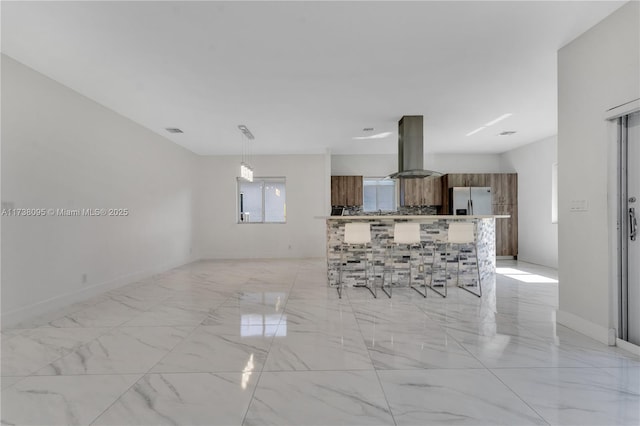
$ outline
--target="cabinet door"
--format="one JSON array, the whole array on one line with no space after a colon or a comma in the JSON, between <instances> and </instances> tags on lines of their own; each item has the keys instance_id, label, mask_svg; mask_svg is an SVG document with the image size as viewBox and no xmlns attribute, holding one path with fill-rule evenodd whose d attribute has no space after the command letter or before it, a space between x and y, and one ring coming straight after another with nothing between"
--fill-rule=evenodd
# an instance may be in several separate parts
<instances>
[{"instance_id":1,"label":"cabinet door","mask_svg":"<svg viewBox=\"0 0 640 426\"><path fill-rule=\"evenodd\" d=\"M346 193L344 185L345 182L342 176L331 176L331 206L346 206Z\"/></svg>"},{"instance_id":2,"label":"cabinet door","mask_svg":"<svg viewBox=\"0 0 640 426\"><path fill-rule=\"evenodd\" d=\"M418 206L422 205L424 199L423 192L423 179L409 178L403 178L400 183L401 185L401 206Z\"/></svg>"},{"instance_id":3,"label":"cabinet door","mask_svg":"<svg viewBox=\"0 0 640 426\"><path fill-rule=\"evenodd\" d=\"M363 206L363 176L331 176L331 202L332 206Z\"/></svg>"},{"instance_id":4,"label":"cabinet door","mask_svg":"<svg viewBox=\"0 0 640 426\"><path fill-rule=\"evenodd\" d=\"M448 188L459 187L466 186L465 183L465 175L463 174L449 174L447 175L448 179Z\"/></svg>"},{"instance_id":5,"label":"cabinet door","mask_svg":"<svg viewBox=\"0 0 640 426\"><path fill-rule=\"evenodd\" d=\"M457 187L484 187L489 185L489 175L480 173L465 173L463 174L458 173L454 174L448 174L448 188Z\"/></svg>"},{"instance_id":6,"label":"cabinet door","mask_svg":"<svg viewBox=\"0 0 640 426\"><path fill-rule=\"evenodd\" d=\"M424 204L430 206L442 206L442 183L440 177L425 178Z\"/></svg>"},{"instance_id":7,"label":"cabinet door","mask_svg":"<svg viewBox=\"0 0 640 426\"><path fill-rule=\"evenodd\" d=\"M510 215L511 217L507 219L495 219L496 225L496 256L517 256L518 252L518 227L517 206L513 205L493 205L494 214L499 215Z\"/></svg>"},{"instance_id":8,"label":"cabinet door","mask_svg":"<svg viewBox=\"0 0 640 426\"><path fill-rule=\"evenodd\" d=\"M517 205L517 174L513 173L508 174L490 174L490 184L493 194L493 201L495 204L512 205Z\"/></svg>"},{"instance_id":9,"label":"cabinet door","mask_svg":"<svg viewBox=\"0 0 640 426\"><path fill-rule=\"evenodd\" d=\"M487 174L479 174L475 173L477 174L466 174L465 177L465 182L468 184L464 186L477 187L483 187L487 186L488 176Z\"/></svg>"},{"instance_id":10,"label":"cabinet door","mask_svg":"<svg viewBox=\"0 0 640 426\"><path fill-rule=\"evenodd\" d=\"M506 204L505 199L505 192L503 174L494 173L490 175L489 181L490 181L489 185L492 190L493 203L501 205Z\"/></svg>"},{"instance_id":11,"label":"cabinet door","mask_svg":"<svg viewBox=\"0 0 640 426\"><path fill-rule=\"evenodd\" d=\"M361 206L363 203L363 176L345 176L346 196L346 206Z\"/></svg>"},{"instance_id":12,"label":"cabinet door","mask_svg":"<svg viewBox=\"0 0 640 426\"><path fill-rule=\"evenodd\" d=\"M518 177L516 173L506 174L506 204L514 205L518 205Z\"/></svg>"},{"instance_id":13,"label":"cabinet door","mask_svg":"<svg viewBox=\"0 0 640 426\"><path fill-rule=\"evenodd\" d=\"M496 233L495 237L496 253L497 256L508 256L508 247L509 223L510 219L495 219ZM506 206L502 205L494 205L494 214L497 215L507 214L506 211Z\"/></svg>"},{"instance_id":14,"label":"cabinet door","mask_svg":"<svg viewBox=\"0 0 640 426\"><path fill-rule=\"evenodd\" d=\"M413 189L411 179L401 178L399 182L400 184L400 206L411 206L413 201Z\"/></svg>"},{"instance_id":15,"label":"cabinet door","mask_svg":"<svg viewBox=\"0 0 640 426\"><path fill-rule=\"evenodd\" d=\"M428 205L428 199L429 183L427 178L422 178L420 179L415 179L419 182L416 183L417 199L417 204L415 205L422 206Z\"/></svg>"},{"instance_id":16,"label":"cabinet door","mask_svg":"<svg viewBox=\"0 0 640 426\"><path fill-rule=\"evenodd\" d=\"M440 177L441 185L441 202L442 207L440 211L441 214L449 214L449 202L450 204L449 195L449 176L450 175L446 174Z\"/></svg>"},{"instance_id":17,"label":"cabinet door","mask_svg":"<svg viewBox=\"0 0 640 426\"><path fill-rule=\"evenodd\" d=\"M355 196L354 201L356 206L362 206L363 204L363 176L355 176L354 178L355 192Z\"/></svg>"}]
</instances>

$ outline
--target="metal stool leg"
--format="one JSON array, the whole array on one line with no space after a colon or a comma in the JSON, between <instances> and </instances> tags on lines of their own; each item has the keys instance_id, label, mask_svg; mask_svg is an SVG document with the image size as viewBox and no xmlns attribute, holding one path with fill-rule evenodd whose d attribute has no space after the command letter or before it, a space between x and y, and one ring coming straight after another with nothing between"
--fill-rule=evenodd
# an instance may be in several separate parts
<instances>
[{"instance_id":1,"label":"metal stool leg","mask_svg":"<svg viewBox=\"0 0 640 426\"><path fill-rule=\"evenodd\" d=\"M424 287L424 292L420 291L420 289L416 286L411 286L411 289L412 288L422 296L425 298L427 297L427 291L426 274L426 270L424 270L423 273L423 283L422 287ZM421 253L421 264L424 265L424 248L422 248Z\"/></svg>"},{"instance_id":2,"label":"metal stool leg","mask_svg":"<svg viewBox=\"0 0 640 426\"><path fill-rule=\"evenodd\" d=\"M458 245L457 264L456 287L457 285L459 288L459 276L460 268L461 250L461 245Z\"/></svg>"},{"instance_id":3,"label":"metal stool leg","mask_svg":"<svg viewBox=\"0 0 640 426\"><path fill-rule=\"evenodd\" d=\"M339 279L337 289L338 295L341 300L342 297L343 287L343 283L342 279L343 273L344 252L344 245L342 245L341 250L340 262L339 269Z\"/></svg>"},{"instance_id":4,"label":"metal stool leg","mask_svg":"<svg viewBox=\"0 0 640 426\"><path fill-rule=\"evenodd\" d=\"M446 263L445 266L445 281L444 288L442 292L434 287L433 282L433 278L435 266L436 251L437 247L437 242L434 242L434 246L432 259L431 272L430 282L428 287L430 289L444 298L447 296L446 269ZM426 276L425 274L425 294L426 292ZM446 255L445 257L445 263L446 261ZM426 293L425 296L426 298Z\"/></svg>"},{"instance_id":5,"label":"metal stool leg","mask_svg":"<svg viewBox=\"0 0 640 426\"><path fill-rule=\"evenodd\" d=\"M377 298L377 292L375 286L375 273L373 278L374 278L372 283L369 283L368 272L369 274L369 260L366 255L366 245L365 247L365 283L370 285L367 286L367 287L375 298ZM373 258L373 249L371 246L370 249L371 264L374 265Z\"/></svg>"},{"instance_id":6,"label":"metal stool leg","mask_svg":"<svg viewBox=\"0 0 640 426\"><path fill-rule=\"evenodd\" d=\"M461 286L458 286L470 293L478 297L482 297L482 291L480 275L479 270L478 253L477 246L477 242L474 242L474 244L476 263L478 282L478 291L477 293L471 290L466 286L465 285Z\"/></svg>"},{"instance_id":7,"label":"metal stool leg","mask_svg":"<svg viewBox=\"0 0 640 426\"><path fill-rule=\"evenodd\" d=\"M363 244L363 248L365 252L365 257L364 261L365 267L364 271L365 275L365 283L360 285L354 285L354 287L362 287L367 289L370 291L374 298L377 298L377 296L375 288L375 282L373 286L369 285L369 260L367 254L367 246ZM373 256L373 252L371 249L371 256Z\"/></svg>"},{"instance_id":8,"label":"metal stool leg","mask_svg":"<svg viewBox=\"0 0 640 426\"><path fill-rule=\"evenodd\" d=\"M390 298L392 297L392 270L388 271L390 272L390 278L391 284L389 287L388 292L385 286L385 274L387 269L386 266L386 261L387 261L389 257L388 253L393 251L393 246L391 246L387 245L387 249L385 254L385 258L383 263L382 282L381 288L384 293ZM391 259L393 262L393 254L391 254Z\"/></svg>"},{"instance_id":9,"label":"metal stool leg","mask_svg":"<svg viewBox=\"0 0 640 426\"><path fill-rule=\"evenodd\" d=\"M444 283L445 288L448 284L448 271L447 273L448 267L448 253L449 243L446 243L445 246L445 263L444 282Z\"/></svg>"},{"instance_id":10,"label":"metal stool leg","mask_svg":"<svg viewBox=\"0 0 640 426\"><path fill-rule=\"evenodd\" d=\"M412 282L412 269L411 265L413 249L412 251L412 245L408 245L409 253L408 267L409 277L409 286L412 287L413 287Z\"/></svg>"}]
</instances>

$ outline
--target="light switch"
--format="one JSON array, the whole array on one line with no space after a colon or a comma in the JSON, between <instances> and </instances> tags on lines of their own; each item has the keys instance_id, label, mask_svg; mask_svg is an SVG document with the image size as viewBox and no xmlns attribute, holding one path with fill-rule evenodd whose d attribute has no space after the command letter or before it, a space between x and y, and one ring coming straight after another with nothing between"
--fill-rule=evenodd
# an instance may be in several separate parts
<instances>
[{"instance_id":1,"label":"light switch","mask_svg":"<svg viewBox=\"0 0 640 426\"><path fill-rule=\"evenodd\" d=\"M588 211L588 204L587 200L571 200L570 205L570 212L583 212Z\"/></svg>"}]
</instances>

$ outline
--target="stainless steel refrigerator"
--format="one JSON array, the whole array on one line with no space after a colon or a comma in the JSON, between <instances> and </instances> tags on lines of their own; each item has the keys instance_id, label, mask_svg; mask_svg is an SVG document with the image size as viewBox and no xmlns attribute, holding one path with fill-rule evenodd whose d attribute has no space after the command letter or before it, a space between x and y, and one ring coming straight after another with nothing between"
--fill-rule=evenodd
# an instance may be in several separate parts
<instances>
[{"instance_id":1,"label":"stainless steel refrigerator","mask_svg":"<svg viewBox=\"0 0 640 426\"><path fill-rule=\"evenodd\" d=\"M455 187L450 189L451 210L449 214L458 215L492 215L492 192L490 187Z\"/></svg>"}]
</instances>

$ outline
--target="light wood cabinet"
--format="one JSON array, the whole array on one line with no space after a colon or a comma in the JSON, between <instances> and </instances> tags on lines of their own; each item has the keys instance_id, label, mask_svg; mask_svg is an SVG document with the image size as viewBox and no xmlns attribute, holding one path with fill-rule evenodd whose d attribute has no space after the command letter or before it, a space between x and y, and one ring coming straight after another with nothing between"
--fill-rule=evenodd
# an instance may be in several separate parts
<instances>
[{"instance_id":1,"label":"light wood cabinet","mask_svg":"<svg viewBox=\"0 0 640 426\"><path fill-rule=\"evenodd\" d=\"M496 225L496 256L517 256L518 252L518 216L517 205L509 205L493 204L493 214L498 215L510 215L510 218L499 219L495 219Z\"/></svg>"},{"instance_id":2,"label":"light wood cabinet","mask_svg":"<svg viewBox=\"0 0 640 426\"><path fill-rule=\"evenodd\" d=\"M483 187L488 186L489 174L469 173L464 174L462 173L456 173L454 174L447 174L448 180L448 188L459 187Z\"/></svg>"},{"instance_id":3,"label":"light wood cabinet","mask_svg":"<svg viewBox=\"0 0 640 426\"><path fill-rule=\"evenodd\" d=\"M508 174L493 174L489 175L489 185L492 189L493 197L493 204L510 205L517 205L518 202L517 197L517 189L518 185L517 180L517 174L513 173Z\"/></svg>"},{"instance_id":4,"label":"light wood cabinet","mask_svg":"<svg viewBox=\"0 0 640 426\"><path fill-rule=\"evenodd\" d=\"M363 206L363 176L331 176L331 206Z\"/></svg>"},{"instance_id":5,"label":"light wood cabinet","mask_svg":"<svg viewBox=\"0 0 640 426\"><path fill-rule=\"evenodd\" d=\"M487 186L488 174L479 174L463 174L462 176L465 184L461 186L476 187L483 187Z\"/></svg>"},{"instance_id":6,"label":"light wood cabinet","mask_svg":"<svg viewBox=\"0 0 640 426\"><path fill-rule=\"evenodd\" d=\"M423 184L423 179L414 178L406 179L400 179L400 206L420 206L422 202L423 198L422 194L424 185Z\"/></svg>"},{"instance_id":7,"label":"light wood cabinet","mask_svg":"<svg viewBox=\"0 0 640 426\"><path fill-rule=\"evenodd\" d=\"M510 215L510 219L496 219L496 255L501 256L512 256L516 257L518 253L518 187L517 174L513 173L506 174L493 174L489 175L489 186L491 186L493 195L493 213L497 215Z\"/></svg>"},{"instance_id":8,"label":"light wood cabinet","mask_svg":"<svg viewBox=\"0 0 640 426\"><path fill-rule=\"evenodd\" d=\"M464 175L462 174L447 174L446 176L445 174L447 186L446 184L447 189L455 187L461 187L465 186Z\"/></svg>"},{"instance_id":9,"label":"light wood cabinet","mask_svg":"<svg viewBox=\"0 0 640 426\"><path fill-rule=\"evenodd\" d=\"M425 179L426 183L425 201L425 205L432 206L442 206L442 198L441 177L431 177Z\"/></svg>"},{"instance_id":10,"label":"light wood cabinet","mask_svg":"<svg viewBox=\"0 0 640 426\"><path fill-rule=\"evenodd\" d=\"M440 206L442 203L442 193L440 177L430 177L426 178L416 178L400 179L400 204L403 206Z\"/></svg>"},{"instance_id":11,"label":"light wood cabinet","mask_svg":"<svg viewBox=\"0 0 640 426\"><path fill-rule=\"evenodd\" d=\"M341 186L343 182L340 178L340 176L331 176L331 206L341 206L344 201L345 201L346 193L342 190Z\"/></svg>"},{"instance_id":12,"label":"light wood cabinet","mask_svg":"<svg viewBox=\"0 0 640 426\"><path fill-rule=\"evenodd\" d=\"M363 206L363 176L346 176L346 206Z\"/></svg>"}]
</instances>

